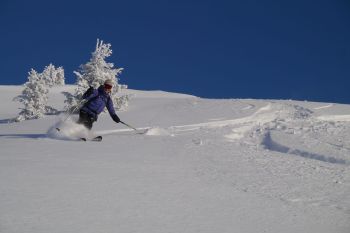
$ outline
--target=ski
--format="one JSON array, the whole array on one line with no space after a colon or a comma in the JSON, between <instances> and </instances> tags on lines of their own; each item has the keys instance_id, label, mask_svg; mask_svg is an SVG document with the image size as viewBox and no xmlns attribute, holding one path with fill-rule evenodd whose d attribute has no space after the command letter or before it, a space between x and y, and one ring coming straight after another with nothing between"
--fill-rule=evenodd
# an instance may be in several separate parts
<instances>
[{"instance_id":1,"label":"ski","mask_svg":"<svg viewBox=\"0 0 350 233\"><path fill-rule=\"evenodd\" d=\"M92 139L90 140L95 141L102 141L102 136L97 136Z\"/></svg>"},{"instance_id":2,"label":"ski","mask_svg":"<svg viewBox=\"0 0 350 233\"><path fill-rule=\"evenodd\" d=\"M102 136L97 136L91 139L83 138L85 137L80 138L81 141L89 141L87 140L92 141L102 141Z\"/></svg>"}]
</instances>

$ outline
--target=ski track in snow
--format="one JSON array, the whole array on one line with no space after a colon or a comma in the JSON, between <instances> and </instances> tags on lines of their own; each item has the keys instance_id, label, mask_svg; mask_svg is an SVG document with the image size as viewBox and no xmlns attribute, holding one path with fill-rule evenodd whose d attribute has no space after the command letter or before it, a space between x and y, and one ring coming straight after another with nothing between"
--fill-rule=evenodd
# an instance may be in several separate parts
<instances>
[{"instance_id":1,"label":"ski track in snow","mask_svg":"<svg viewBox=\"0 0 350 233\"><path fill-rule=\"evenodd\" d=\"M252 109L256 106L252 104L248 104L248 106L242 108L241 110L247 110Z\"/></svg>"},{"instance_id":2,"label":"ski track in snow","mask_svg":"<svg viewBox=\"0 0 350 233\"><path fill-rule=\"evenodd\" d=\"M275 130L280 127L276 121L280 116L278 115L283 112L285 106L279 106L273 110L272 104L270 103L263 107L262 107L250 116L236 119L196 124L170 127L171 131L175 132L184 131L191 131L203 128L217 128L229 126L233 127L232 133L223 136L232 141L236 141L244 139L249 134L253 134L254 132L262 132L260 138L260 144L265 148L269 150L281 153L300 156L305 158L318 160L324 162L340 164L350 164L346 159L337 159L337 158L316 153L289 148L288 146L279 144L278 142L273 141L270 134L270 130ZM300 115L303 120L310 118L311 111L304 109L299 106L291 106L291 111L287 114L291 115L290 121L299 119L294 117ZM331 116L316 117L317 120L347 121L350 120L350 115L338 116ZM283 118L288 118L288 115L284 115ZM291 131L291 128L287 129Z\"/></svg>"},{"instance_id":3,"label":"ski track in snow","mask_svg":"<svg viewBox=\"0 0 350 233\"><path fill-rule=\"evenodd\" d=\"M150 136L175 136L187 132L192 132L204 129L216 129L226 127L231 127L231 133L222 136L231 142L244 141L250 144L254 143L258 143L264 148L275 152L304 157L304 158L318 160L324 162L339 164L350 164L346 159L338 158L317 153L292 148L287 145L283 145L273 140L270 133L271 130L279 130L291 132L294 134L299 125L293 125L293 121L300 123L300 119L303 123L307 122L311 125L316 122L329 121L350 121L350 115L335 115L312 117L312 111L297 105L274 104L270 103L260 108L249 116L229 120L209 119L209 122L195 124L172 126L166 128L158 127L143 127L138 130L145 130L145 135ZM94 132L97 135L106 135L128 133L133 133L132 129L120 129L116 130L107 130ZM320 108L331 107L331 104ZM250 105L249 109L254 105Z\"/></svg>"},{"instance_id":4,"label":"ski track in snow","mask_svg":"<svg viewBox=\"0 0 350 233\"><path fill-rule=\"evenodd\" d=\"M313 108L314 110L318 110L327 108L331 108L333 105L334 104L330 104L326 105L318 107Z\"/></svg>"},{"instance_id":5,"label":"ski track in snow","mask_svg":"<svg viewBox=\"0 0 350 233\"><path fill-rule=\"evenodd\" d=\"M229 126L233 127L232 133L223 136L232 141L238 141L244 139L249 134L254 134L254 131L260 132L260 144L266 149L281 153L300 156L305 158L318 160L324 162L340 164L350 164L346 159L338 159L334 157L306 151L290 148L286 145L282 145L277 142L273 141L270 134L270 130L277 130L281 126L275 121L280 117L278 113L283 113L283 106L279 106L273 110L271 102L269 104L259 109L250 116L236 119L196 124L170 127L171 131L175 132L180 131L188 131L197 130L203 128L216 128ZM302 120L306 120L312 116L308 115L312 113L312 112L299 106L292 106L292 111L288 113L291 117L290 121L297 120L299 119L294 117L300 115ZM350 115L332 115L319 117L313 120L330 121L350 121ZM328 105L318 109L331 107L333 105ZM288 118L288 115L285 115L284 118ZM290 128L287 130L294 130Z\"/></svg>"}]
</instances>

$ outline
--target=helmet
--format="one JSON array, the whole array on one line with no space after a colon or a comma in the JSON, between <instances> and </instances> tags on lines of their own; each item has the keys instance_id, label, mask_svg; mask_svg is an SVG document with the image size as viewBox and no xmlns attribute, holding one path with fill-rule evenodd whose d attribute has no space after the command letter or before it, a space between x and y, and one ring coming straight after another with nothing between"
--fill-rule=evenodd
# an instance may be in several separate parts
<instances>
[{"instance_id":1,"label":"helmet","mask_svg":"<svg viewBox=\"0 0 350 233\"><path fill-rule=\"evenodd\" d=\"M113 85L113 83L111 79L107 79L104 83L104 87L107 89L112 89Z\"/></svg>"}]
</instances>

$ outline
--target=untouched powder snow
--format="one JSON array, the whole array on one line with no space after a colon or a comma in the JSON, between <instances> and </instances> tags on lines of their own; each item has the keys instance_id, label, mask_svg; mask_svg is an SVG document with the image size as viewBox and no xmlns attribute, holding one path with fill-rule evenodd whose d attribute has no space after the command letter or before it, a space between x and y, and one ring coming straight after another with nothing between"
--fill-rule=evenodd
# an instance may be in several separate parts
<instances>
[{"instance_id":1,"label":"untouched powder snow","mask_svg":"<svg viewBox=\"0 0 350 233\"><path fill-rule=\"evenodd\" d=\"M243 233L293 233L297 232L318 233L350 233L350 105L293 101L259 100L210 100L187 95L157 91L126 90L131 96L129 110L117 113L122 120L135 127L136 131L121 124L115 124L107 113L102 113L91 132L76 123L77 114L65 121L65 114L47 116L42 119L13 123L8 123L18 112L21 106L11 99L22 91L20 86L0 86L1 109L0 118L0 232L9 233L25 232L30 233L97 233L133 232L148 233L236 232ZM59 110L63 110L64 97L62 91L72 92L74 85L50 89L49 104ZM80 142L79 137L91 137L102 134L103 142Z\"/></svg>"}]
</instances>

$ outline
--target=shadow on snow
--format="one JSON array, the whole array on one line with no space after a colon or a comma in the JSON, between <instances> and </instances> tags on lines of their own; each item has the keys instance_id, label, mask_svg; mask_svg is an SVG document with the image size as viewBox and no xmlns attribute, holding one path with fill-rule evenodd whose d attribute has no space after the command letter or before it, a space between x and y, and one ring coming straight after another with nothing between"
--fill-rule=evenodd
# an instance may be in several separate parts
<instances>
[{"instance_id":1,"label":"shadow on snow","mask_svg":"<svg viewBox=\"0 0 350 233\"><path fill-rule=\"evenodd\" d=\"M7 119L0 119L0 124L7 124L14 123L14 119L13 118L9 118Z\"/></svg>"},{"instance_id":2,"label":"shadow on snow","mask_svg":"<svg viewBox=\"0 0 350 233\"><path fill-rule=\"evenodd\" d=\"M293 149L286 146L280 144L276 142L271 138L271 134L267 133L264 138L262 142L263 146L267 149L272 151L300 156L305 158L312 159L335 164L348 164L347 160L342 159L338 159L330 156L327 156L315 153L304 151L297 149Z\"/></svg>"},{"instance_id":3,"label":"shadow on snow","mask_svg":"<svg viewBox=\"0 0 350 233\"><path fill-rule=\"evenodd\" d=\"M34 139L38 139L47 138L47 134L0 134L0 138L23 138Z\"/></svg>"}]
</instances>

